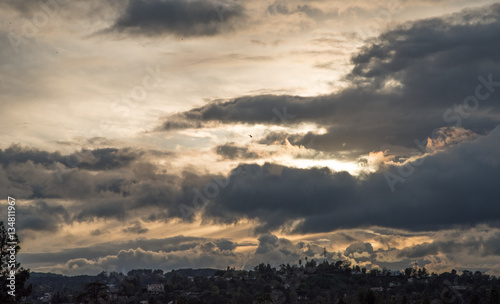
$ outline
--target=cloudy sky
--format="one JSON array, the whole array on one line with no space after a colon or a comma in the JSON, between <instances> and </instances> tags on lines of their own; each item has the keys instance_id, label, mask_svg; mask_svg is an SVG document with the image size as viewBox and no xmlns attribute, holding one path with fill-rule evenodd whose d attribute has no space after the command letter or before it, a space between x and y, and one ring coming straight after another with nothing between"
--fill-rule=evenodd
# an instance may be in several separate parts
<instances>
[{"instance_id":1,"label":"cloudy sky","mask_svg":"<svg viewBox=\"0 0 500 304\"><path fill-rule=\"evenodd\" d=\"M417 263L434 272L470 269L500 275L500 93L500 3L484 0L303 1L181 0L60 0L26 1L9 0L0 2L0 111L3 121L0 131L0 167L1 219L7 219L7 195L17 199L17 229L22 240L20 262L33 270L73 275L146 268L164 269L205 267L249 269L262 262L277 265L297 262L305 257L321 259L325 247L330 261L347 260L363 267L401 269Z\"/></svg>"}]
</instances>

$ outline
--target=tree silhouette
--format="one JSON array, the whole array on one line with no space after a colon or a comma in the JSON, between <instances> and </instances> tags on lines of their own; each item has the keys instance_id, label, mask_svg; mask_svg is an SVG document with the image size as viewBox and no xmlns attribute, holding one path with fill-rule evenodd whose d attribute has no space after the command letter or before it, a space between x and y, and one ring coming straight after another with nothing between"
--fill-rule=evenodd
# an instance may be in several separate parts
<instances>
[{"instance_id":1,"label":"tree silhouette","mask_svg":"<svg viewBox=\"0 0 500 304\"><path fill-rule=\"evenodd\" d=\"M409 302L405 294L402 299L401 304L408 304Z\"/></svg>"},{"instance_id":2,"label":"tree silhouette","mask_svg":"<svg viewBox=\"0 0 500 304\"><path fill-rule=\"evenodd\" d=\"M430 298L429 297L427 293L425 291L424 296L422 303L423 304L431 304Z\"/></svg>"},{"instance_id":3,"label":"tree silhouette","mask_svg":"<svg viewBox=\"0 0 500 304\"><path fill-rule=\"evenodd\" d=\"M488 304L500 304L500 294L498 289L497 286L494 285L491 289L490 291L489 300Z\"/></svg>"},{"instance_id":4,"label":"tree silhouette","mask_svg":"<svg viewBox=\"0 0 500 304\"><path fill-rule=\"evenodd\" d=\"M264 304L273 303L273 301L270 293L267 293L263 295L258 298L257 299L257 303L258 303L260 304L260 303Z\"/></svg>"},{"instance_id":5,"label":"tree silhouette","mask_svg":"<svg viewBox=\"0 0 500 304\"><path fill-rule=\"evenodd\" d=\"M103 283L97 281L87 284L84 291L77 296L77 301L82 303L89 304L104 304L109 302L109 291L107 286Z\"/></svg>"},{"instance_id":6,"label":"tree silhouette","mask_svg":"<svg viewBox=\"0 0 500 304\"><path fill-rule=\"evenodd\" d=\"M377 299L376 298L375 294L372 292L374 291L368 290L366 294L365 300L367 304L375 304Z\"/></svg>"},{"instance_id":7,"label":"tree silhouette","mask_svg":"<svg viewBox=\"0 0 500 304\"><path fill-rule=\"evenodd\" d=\"M471 304L480 304L481 302L481 297L477 292L473 292L471 296L469 302Z\"/></svg>"},{"instance_id":8,"label":"tree silhouette","mask_svg":"<svg viewBox=\"0 0 500 304\"><path fill-rule=\"evenodd\" d=\"M175 300L175 304L186 304L188 303L186 298L185 296L181 296Z\"/></svg>"},{"instance_id":9,"label":"tree silhouette","mask_svg":"<svg viewBox=\"0 0 500 304\"><path fill-rule=\"evenodd\" d=\"M16 258L20 248L19 244L20 242L17 234L9 234L7 229L5 227L3 221L0 221L0 303L4 304L19 303L23 297L27 296L31 293L32 285L25 287L25 284L29 277L30 273L30 269L25 269L18 263ZM15 282L15 284L11 286L11 281Z\"/></svg>"}]
</instances>

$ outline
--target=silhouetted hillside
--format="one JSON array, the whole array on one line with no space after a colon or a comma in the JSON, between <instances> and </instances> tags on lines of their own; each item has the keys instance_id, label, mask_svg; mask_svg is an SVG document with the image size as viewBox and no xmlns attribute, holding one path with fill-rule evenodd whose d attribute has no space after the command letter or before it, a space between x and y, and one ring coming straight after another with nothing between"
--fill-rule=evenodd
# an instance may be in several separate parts
<instances>
[{"instance_id":1,"label":"silhouetted hillside","mask_svg":"<svg viewBox=\"0 0 500 304\"><path fill-rule=\"evenodd\" d=\"M424 268L408 268L403 271L380 270L376 269L369 270L351 265L346 260L333 263L323 262L318 264L315 260L311 260L302 265L282 265L277 269L263 263L258 265L249 271L230 268L224 270L208 269L178 269L164 274L162 270L142 269L131 270L126 274L114 272L109 273L103 272L96 276L81 276L67 277L62 275L33 272L29 282L34 285L32 296L25 302L34 303L114 303L133 304L143 301L150 303L201 303L220 304L228 303L249 304L267 303L354 304L431 304L449 303L478 304L500 304L499 278L476 271L475 273L466 270L459 274L454 270L440 274L430 273Z\"/></svg>"}]
</instances>

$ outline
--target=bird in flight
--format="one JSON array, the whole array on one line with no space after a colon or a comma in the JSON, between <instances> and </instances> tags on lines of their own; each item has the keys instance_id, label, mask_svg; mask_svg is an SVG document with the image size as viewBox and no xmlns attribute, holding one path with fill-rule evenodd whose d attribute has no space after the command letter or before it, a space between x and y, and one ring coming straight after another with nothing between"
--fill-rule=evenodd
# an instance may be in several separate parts
<instances>
[{"instance_id":1,"label":"bird in flight","mask_svg":"<svg viewBox=\"0 0 500 304\"><path fill-rule=\"evenodd\" d=\"M249 134L249 137L252 138L253 138L253 136Z\"/></svg>"}]
</instances>

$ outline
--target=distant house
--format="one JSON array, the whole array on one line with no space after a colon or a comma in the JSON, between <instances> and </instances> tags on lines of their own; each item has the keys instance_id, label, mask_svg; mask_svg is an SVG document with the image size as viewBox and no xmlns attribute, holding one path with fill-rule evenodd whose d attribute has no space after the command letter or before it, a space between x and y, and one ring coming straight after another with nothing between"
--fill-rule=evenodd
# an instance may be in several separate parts
<instances>
[{"instance_id":1,"label":"distant house","mask_svg":"<svg viewBox=\"0 0 500 304\"><path fill-rule=\"evenodd\" d=\"M118 289L116 285L117 284L107 284L106 286L109 288L107 289L111 292L115 292L119 290Z\"/></svg>"},{"instance_id":2,"label":"distant house","mask_svg":"<svg viewBox=\"0 0 500 304\"><path fill-rule=\"evenodd\" d=\"M389 285L389 287L392 287L390 288L395 287L400 287L401 285L401 283L397 282L390 282Z\"/></svg>"},{"instance_id":3,"label":"distant house","mask_svg":"<svg viewBox=\"0 0 500 304\"><path fill-rule=\"evenodd\" d=\"M455 285L457 286L452 286L453 289L458 290L466 290L467 288L467 286L459 285Z\"/></svg>"},{"instance_id":4,"label":"distant house","mask_svg":"<svg viewBox=\"0 0 500 304\"><path fill-rule=\"evenodd\" d=\"M161 294L165 293L164 288L165 287L161 284L148 284L147 289L148 293L151 294Z\"/></svg>"},{"instance_id":5,"label":"distant house","mask_svg":"<svg viewBox=\"0 0 500 304\"><path fill-rule=\"evenodd\" d=\"M51 303L53 297L53 293L46 293L41 297L40 296L39 300L45 303Z\"/></svg>"},{"instance_id":6,"label":"distant house","mask_svg":"<svg viewBox=\"0 0 500 304\"><path fill-rule=\"evenodd\" d=\"M401 276L404 274L399 270L391 270L387 272L390 274L388 275L393 276Z\"/></svg>"}]
</instances>

